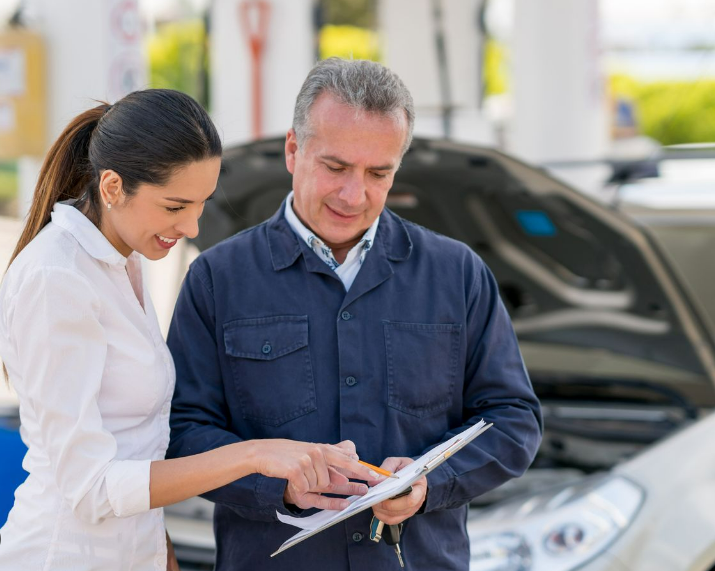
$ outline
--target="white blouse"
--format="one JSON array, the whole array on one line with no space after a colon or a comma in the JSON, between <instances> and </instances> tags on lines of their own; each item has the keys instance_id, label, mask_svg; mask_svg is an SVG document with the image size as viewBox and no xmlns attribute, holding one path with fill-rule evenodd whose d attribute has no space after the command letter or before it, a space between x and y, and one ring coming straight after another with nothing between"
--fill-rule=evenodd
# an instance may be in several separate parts
<instances>
[{"instance_id":1,"label":"white blouse","mask_svg":"<svg viewBox=\"0 0 715 571\"><path fill-rule=\"evenodd\" d=\"M175 381L174 364L164 341L147 291L142 283L140 257L136 252L125 259L84 215L68 204L56 204L50 222L14 261L3 280L0 290L0 354L19 397L22 439L29 449L22 466L30 475L16 491L14 506L4 527L0 531L0 569L136 571L166 570L166 543L162 509L149 510L150 461L163 459L168 444L170 403ZM143 308L135 290L143 296Z\"/></svg>"}]
</instances>

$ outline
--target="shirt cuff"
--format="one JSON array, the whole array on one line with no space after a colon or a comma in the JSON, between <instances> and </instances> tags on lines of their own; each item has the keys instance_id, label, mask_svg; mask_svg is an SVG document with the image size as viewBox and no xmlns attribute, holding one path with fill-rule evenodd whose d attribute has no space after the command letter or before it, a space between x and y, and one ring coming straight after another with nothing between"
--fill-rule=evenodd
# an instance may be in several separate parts
<instances>
[{"instance_id":1,"label":"shirt cuff","mask_svg":"<svg viewBox=\"0 0 715 571\"><path fill-rule=\"evenodd\" d=\"M288 480L263 476L258 476L256 484L255 491L259 506L263 508L269 508L272 512L277 511L284 515L299 515L302 511L297 513L287 508L284 502L284 495Z\"/></svg>"},{"instance_id":2,"label":"shirt cuff","mask_svg":"<svg viewBox=\"0 0 715 571\"><path fill-rule=\"evenodd\" d=\"M456 478L456 474L446 461L441 464L427 475L428 492L421 513L426 513L444 508L449 502Z\"/></svg>"},{"instance_id":3,"label":"shirt cuff","mask_svg":"<svg viewBox=\"0 0 715 571\"><path fill-rule=\"evenodd\" d=\"M150 472L151 460L125 460L113 462L106 475L106 482L108 499L113 512L116 517L130 517L150 510Z\"/></svg>"}]
</instances>

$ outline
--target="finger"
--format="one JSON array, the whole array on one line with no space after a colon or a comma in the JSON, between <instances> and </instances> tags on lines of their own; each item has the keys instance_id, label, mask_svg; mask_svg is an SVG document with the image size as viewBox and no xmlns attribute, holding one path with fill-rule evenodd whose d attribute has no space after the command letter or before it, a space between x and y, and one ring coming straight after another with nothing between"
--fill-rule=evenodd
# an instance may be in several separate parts
<instances>
[{"instance_id":1,"label":"finger","mask_svg":"<svg viewBox=\"0 0 715 571\"><path fill-rule=\"evenodd\" d=\"M381 504L381 509L389 513L396 514L411 511L417 504L417 499L412 496L416 493L413 491L410 495L393 500L384 500Z\"/></svg>"},{"instance_id":2,"label":"finger","mask_svg":"<svg viewBox=\"0 0 715 571\"><path fill-rule=\"evenodd\" d=\"M361 483L355 482L348 482L348 483L339 485L335 485L331 486L330 493L340 495L351 496L356 495L361 496L365 495L368 491L367 485Z\"/></svg>"},{"instance_id":3,"label":"finger","mask_svg":"<svg viewBox=\"0 0 715 571\"><path fill-rule=\"evenodd\" d=\"M348 483L348 477L343 474L337 469L332 467L328 467L330 478L330 485L333 486L342 485Z\"/></svg>"},{"instance_id":4,"label":"finger","mask_svg":"<svg viewBox=\"0 0 715 571\"><path fill-rule=\"evenodd\" d=\"M309 501L312 507L325 510L342 510L346 508L350 505L350 502L342 498L334 498L321 495L307 494L310 496Z\"/></svg>"},{"instance_id":5,"label":"finger","mask_svg":"<svg viewBox=\"0 0 715 571\"><path fill-rule=\"evenodd\" d=\"M391 473L398 471L400 464L400 458L390 457L384 460L380 467L385 470ZM387 476L379 475L377 476L379 477L368 480L368 485L371 487L375 486L386 479L387 479Z\"/></svg>"},{"instance_id":6,"label":"finger","mask_svg":"<svg viewBox=\"0 0 715 571\"><path fill-rule=\"evenodd\" d=\"M426 478L422 478L413 484L413 492L407 496L393 500L386 500L372 507L375 513L382 521L391 525L410 517L416 513L421 507L425 500L426 494Z\"/></svg>"},{"instance_id":7,"label":"finger","mask_svg":"<svg viewBox=\"0 0 715 571\"><path fill-rule=\"evenodd\" d=\"M323 448L317 446L309 452L311 458L313 467L316 477L315 489L321 490L330 486L331 482L331 477L329 471L329 467L324 456Z\"/></svg>"},{"instance_id":8,"label":"finger","mask_svg":"<svg viewBox=\"0 0 715 571\"><path fill-rule=\"evenodd\" d=\"M369 487L373 487L388 479L388 477L386 476L378 475L378 478L374 479L367 480L367 484Z\"/></svg>"},{"instance_id":9,"label":"finger","mask_svg":"<svg viewBox=\"0 0 715 571\"><path fill-rule=\"evenodd\" d=\"M334 446L343 450L351 457L357 461L358 457L355 444L350 440L345 440L341 442Z\"/></svg>"},{"instance_id":10,"label":"finger","mask_svg":"<svg viewBox=\"0 0 715 571\"><path fill-rule=\"evenodd\" d=\"M360 464L361 468L359 471L348 468L334 468L348 478L359 479L368 482L368 485L373 486L387 478L387 477L379 474L370 468Z\"/></svg>"},{"instance_id":11,"label":"finger","mask_svg":"<svg viewBox=\"0 0 715 571\"><path fill-rule=\"evenodd\" d=\"M298 497L308 492L310 488L310 483L306 475L304 469L297 462L289 471L288 478L289 484L293 489L293 496Z\"/></svg>"},{"instance_id":12,"label":"finger","mask_svg":"<svg viewBox=\"0 0 715 571\"><path fill-rule=\"evenodd\" d=\"M304 468L305 474L309 484L308 491L314 491L318 490L319 486L318 482L319 478L316 468L311 459L311 460Z\"/></svg>"},{"instance_id":13,"label":"finger","mask_svg":"<svg viewBox=\"0 0 715 571\"><path fill-rule=\"evenodd\" d=\"M375 472L371 469L359 463L355 460L341 453L337 452L333 448L326 450L325 456L326 460L329 465L340 469L341 473L354 478L365 480L375 480L380 478L380 475Z\"/></svg>"},{"instance_id":14,"label":"finger","mask_svg":"<svg viewBox=\"0 0 715 571\"><path fill-rule=\"evenodd\" d=\"M400 470L406 466L414 462L411 458L403 457L389 457L385 459L380 467L385 470L387 470L394 473Z\"/></svg>"},{"instance_id":15,"label":"finger","mask_svg":"<svg viewBox=\"0 0 715 571\"><path fill-rule=\"evenodd\" d=\"M397 501L403 502L406 498L400 498L400 500L386 500L374 506L374 511L389 517L401 517L405 518L414 515L419 508L420 504L418 503L403 505L399 509L393 504Z\"/></svg>"},{"instance_id":16,"label":"finger","mask_svg":"<svg viewBox=\"0 0 715 571\"><path fill-rule=\"evenodd\" d=\"M383 469L393 473L397 472L415 461L410 458L406 457L389 457L385 459L380 467ZM380 476L380 478L372 480L368 480L368 485L375 486L387 477Z\"/></svg>"},{"instance_id":17,"label":"finger","mask_svg":"<svg viewBox=\"0 0 715 571\"><path fill-rule=\"evenodd\" d=\"M414 514L393 514L377 509L373 510L376 517L386 525L395 525L401 523L413 515Z\"/></svg>"}]
</instances>

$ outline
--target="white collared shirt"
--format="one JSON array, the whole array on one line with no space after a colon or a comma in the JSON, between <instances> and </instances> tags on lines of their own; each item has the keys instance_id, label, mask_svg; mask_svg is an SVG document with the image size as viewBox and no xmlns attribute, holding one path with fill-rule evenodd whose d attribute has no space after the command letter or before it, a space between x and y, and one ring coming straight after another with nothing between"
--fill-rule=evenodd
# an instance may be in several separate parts
<instances>
[{"instance_id":1,"label":"white collared shirt","mask_svg":"<svg viewBox=\"0 0 715 571\"><path fill-rule=\"evenodd\" d=\"M311 249L336 273L345 286L346 292L349 290L374 242L379 220L379 216L368 229L360 240L348 253L343 263L337 262L330 248L315 233L310 230L299 220L292 207L294 193L292 190L286 200L285 215L288 222L299 238L306 242Z\"/></svg>"},{"instance_id":2,"label":"white collared shirt","mask_svg":"<svg viewBox=\"0 0 715 571\"><path fill-rule=\"evenodd\" d=\"M136 252L125 259L84 215L68 204L55 204L51 221L12 263L0 287L0 354L19 397L22 439L29 449L22 465L30 477L17 489L14 506L0 534L0 569L153 571L166 570L166 543L162 509L150 510L150 462L164 458L169 439L169 413L175 378L174 365L160 331L149 295L142 283L140 257ZM134 289L143 293L143 308Z\"/></svg>"}]
</instances>

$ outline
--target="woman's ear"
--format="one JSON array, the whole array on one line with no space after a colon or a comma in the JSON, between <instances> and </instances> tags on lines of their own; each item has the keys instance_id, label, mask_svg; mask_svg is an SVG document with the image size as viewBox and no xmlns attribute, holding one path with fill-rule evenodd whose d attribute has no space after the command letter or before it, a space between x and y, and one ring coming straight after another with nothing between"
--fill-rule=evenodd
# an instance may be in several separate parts
<instances>
[{"instance_id":1,"label":"woman's ear","mask_svg":"<svg viewBox=\"0 0 715 571\"><path fill-rule=\"evenodd\" d=\"M101 172L99 184L99 190L102 201L107 208L110 209L123 201L124 195L122 185L122 177L115 171L109 169Z\"/></svg>"}]
</instances>

